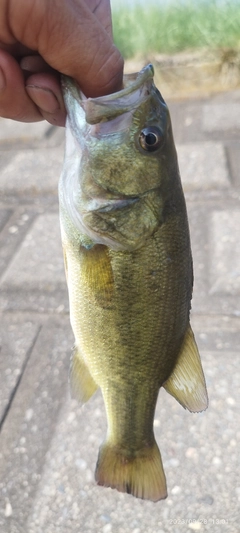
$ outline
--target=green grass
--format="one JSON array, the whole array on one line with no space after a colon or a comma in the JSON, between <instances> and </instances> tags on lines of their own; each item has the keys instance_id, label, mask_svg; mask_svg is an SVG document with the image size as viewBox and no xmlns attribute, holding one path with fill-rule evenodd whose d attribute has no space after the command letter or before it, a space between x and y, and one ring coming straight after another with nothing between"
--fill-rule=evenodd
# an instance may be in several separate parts
<instances>
[{"instance_id":1,"label":"green grass","mask_svg":"<svg viewBox=\"0 0 240 533\"><path fill-rule=\"evenodd\" d=\"M220 4L213 0L198 2L189 1L184 3L177 1L173 4L157 5L146 0L146 4L136 5L132 7L120 5L113 9L113 26L115 43L125 58L130 58L136 56L145 56L152 53L173 53L187 49L206 48L238 48L240 44L240 0L228 0Z\"/></svg>"}]
</instances>

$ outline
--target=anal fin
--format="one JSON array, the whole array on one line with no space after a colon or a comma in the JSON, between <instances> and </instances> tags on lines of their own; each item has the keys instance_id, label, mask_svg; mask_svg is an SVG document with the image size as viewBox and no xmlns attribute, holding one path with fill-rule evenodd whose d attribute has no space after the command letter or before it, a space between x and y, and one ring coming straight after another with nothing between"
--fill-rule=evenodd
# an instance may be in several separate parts
<instances>
[{"instance_id":1,"label":"anal fin","mask_svg":"<svg viewBox=\"0 0 240 533\"><path fill-rule=\"evenodd\" d=\"M81 403L86 403L90 398L94 394L98 387L91 375L83 358L77 347L75 347L73 351L70 368L70 379L71 393L72 397L76 399Z\"/></svg>"},{"instance_id":2,"label":"anal fin","mask_svg":"<svg viewBox=\"0 0 240 533\"><path fill-rule=\"evenodd\" d=\"M199 353L193 333L190 324L189 324L176 364L172 373L168 379L163 385L166 391L172 395L184 408L186 408L191 412L199 412L205 410L208 406L208 399L205 380L202 367Z\"/></svg>"}]
</instances>

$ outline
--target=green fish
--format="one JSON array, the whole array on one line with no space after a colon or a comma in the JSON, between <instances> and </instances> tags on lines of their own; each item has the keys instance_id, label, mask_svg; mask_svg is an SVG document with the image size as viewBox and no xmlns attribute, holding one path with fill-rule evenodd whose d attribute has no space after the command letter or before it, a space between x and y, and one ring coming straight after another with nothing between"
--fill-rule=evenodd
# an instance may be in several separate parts
<instances>
[{"instance_id":1,"label":"green fish","mask_svg":"<svg viewBox=\"0 0 240 533\"><path fill-rule=\"evenodd\" d=\"M124 76L123 89L115 94L97 98L86 98L72 79L63 78L63 91L67 111L65 160L59 187L61 230L70 305L70 318L75 338L75 346L71 362L70 379L73 396L85 403L100 386L105 404L108 426L106 439L100 448L95 475L98 484L132 494L136 497L156 501L167 497L166 481L160 453L153 432L154 413L160 387L164 387L185 408L193 412L205 410L208 402L204 376L197 347L189 321L193 283L192 260L186 207L182 189L168 108L153 81L153 67L149 64L138 74Z\"/></svg>"}]
</instances>

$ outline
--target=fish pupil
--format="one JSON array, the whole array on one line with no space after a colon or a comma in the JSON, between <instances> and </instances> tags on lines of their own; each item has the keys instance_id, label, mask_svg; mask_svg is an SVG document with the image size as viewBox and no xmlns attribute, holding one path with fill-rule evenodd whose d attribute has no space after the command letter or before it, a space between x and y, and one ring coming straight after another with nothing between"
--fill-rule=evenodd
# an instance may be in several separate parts
<instances>
[{"instance_id":1,"label":"fish pupil","mask_svg":"<svg viewBox=\"0 0 240 533\"><path fill-rule=\"evenodd\" d=\"M154 133L150 133L146 135L145 140L146 144L150 146L154 145L158 140L156 135Z\"/></svg>"},{"instance_id":2,"label":"fish pupil","mask_svg":"<svg viewBox=\"0 0 240 533\"><path fill-rule=\"evenodd\" d=\"M154 126L146 128L144 128L141 132L139 137L139 141L140 145L144 150L149 152L154 151L158 149L162 143L163 137L163 135L160 129Z\"/></svg>"}]
</instances>

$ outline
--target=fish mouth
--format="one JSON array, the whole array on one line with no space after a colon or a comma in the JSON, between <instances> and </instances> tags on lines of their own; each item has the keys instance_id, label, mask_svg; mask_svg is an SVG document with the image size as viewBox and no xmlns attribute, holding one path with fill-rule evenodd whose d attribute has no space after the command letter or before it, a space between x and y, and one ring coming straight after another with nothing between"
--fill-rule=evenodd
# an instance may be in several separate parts
<instances>
[{"instance_id":1,"label":"fish mouth","mask_svg":"<svg viewBox=\"0 0 240 533\"><path fill-rule=\"evenodd\" d=\"M64 95L64 99L71 125L75 125L76 131L82 128L84 122L90 125L98 124L115 119L121 115L128 113L132 113L141 104L149 98L153 82L154 71L153 67L150 63L142 69L139 73L131 74L124 74L123 81L123 89L115 93L93 98L87 98L81 91L77 82L66 76L62 76L62 86ZM84 120L81 114L81 108L84 112Z\"/></svg>"},{"instance_id":2,"label":"fish mouth","mask_svg":"<svg viewBox=\"0 0 240 533\"><path fill-rule=\"evenodd\" d=\"M109 212L124 208L129 206L139 201L139 197L117 197L119 198L107 199L99 198L95 198L91 200L87 203L87 211L94 212L98 212L102 213Z\"/></svg>"}]
</instances>

